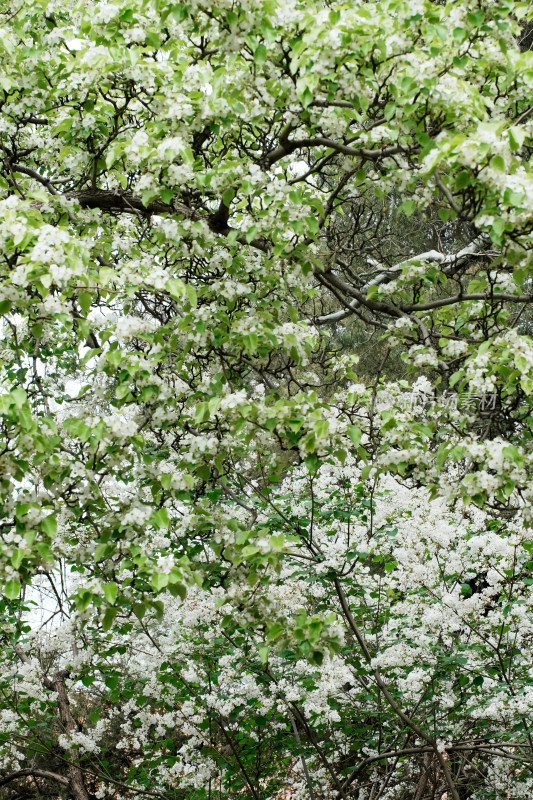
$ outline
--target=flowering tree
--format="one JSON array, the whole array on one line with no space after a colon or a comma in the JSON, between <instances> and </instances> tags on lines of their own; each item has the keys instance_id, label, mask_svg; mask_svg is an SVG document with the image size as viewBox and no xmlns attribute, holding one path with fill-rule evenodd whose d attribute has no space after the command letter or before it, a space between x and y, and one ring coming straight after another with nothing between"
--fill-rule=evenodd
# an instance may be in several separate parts
<instances>
[{"instance_id":1,"label":"flowering tree","mask_svg":"<svg viewBox=\"0 0 533 800\"><path fill-rule=\"evenodd\" d=\"M166 0L22 0L1 13L0 313L2 317L0 511L3 642L0 665L0 793L7 798L45 795L66 798L308 798L453 800L531 797L533 678L529 654L533 632L532 440L533 344L531 339L533 190L531 165L533 53L519 49L530 7L514 0L341 2L261 0L177 3ZM358 370L356 353L340 345L355 327L380 340L380 363ZM405 365L407 380L390 379L390 359Z\"/></svg>"}]
</instances>

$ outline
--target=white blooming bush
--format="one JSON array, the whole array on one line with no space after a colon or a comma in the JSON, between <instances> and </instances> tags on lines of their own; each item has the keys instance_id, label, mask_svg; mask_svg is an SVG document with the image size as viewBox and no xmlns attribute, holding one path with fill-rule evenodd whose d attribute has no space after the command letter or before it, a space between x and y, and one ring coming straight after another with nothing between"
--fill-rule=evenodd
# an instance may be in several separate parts
<instances>
[{"instance_id":1,"label":"white blooming bush","mask_svg":"<svg viewBox=\"0 0 533 800\"><path fill-rule=\"evenodd\" d=\"M323 800L529 800L533 795L533 607L533 344L532 335L533 213L533 53L523 47L532 13L526 0L354 0L222 0L217 5L203 0L23 0L0 10L0 615L0 797L44 796L78 800L160 797L170 800Z\"/></svg>"}]
</instances>

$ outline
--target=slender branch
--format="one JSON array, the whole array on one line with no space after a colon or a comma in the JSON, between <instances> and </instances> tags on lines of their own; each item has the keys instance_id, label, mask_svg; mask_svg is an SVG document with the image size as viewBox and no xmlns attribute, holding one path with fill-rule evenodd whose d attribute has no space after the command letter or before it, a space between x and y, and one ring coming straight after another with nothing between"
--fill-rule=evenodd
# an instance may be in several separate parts
<instances>
[{"instance_id":1,"label":"slender branch","mask_svg":"<svg viewBox=\"0 0 533 800\"><path fill-rule=\"evenodd\" d=\"M400 706L393 697L381 676L379 669L375 668L373 672L375 681L389 704L398 717L420 738L429 744L436 756L444 775L453 800L460 800L449 766L438 748L436 741L421 728ZM365 639L353 617L348 601L338 578L334 578L334 584L346 620L362 651L366 661L371 665L372 657Z\"/></svg>"},{"instance_id":2,"label":"slender branch","mask_svg":"<svg viewBox=\"0 0 533 800\"><path fill-rule=\"evenodd\" d=\"M352 147L325 137L311 137L313 138L304 139L291 142L291 152L297 149L312 147L326 147L343 154L356 157L359 156L369 160L378 160L401 153L407 153L414 152L414 149L410 149L399 145L393 145L379 149L374 150L363 148Z\"/></svg>"},{"instance_id":3,"label":"slender branch","mask_svg":"<svg viewBox=\"0 0 533 800\"><path fill-rule=\"evenodd\" d=\"M391 317L400 317L404 315L403 311L398 307L391 306L383 302L367 298L365 293L344 281L344 280L330 271L316 274L318 281L328 288L334 287L350 297L356 299L359 303L372 310L381 312Z\"/></svg>"},{"instance_id":4,"label":"slender branch","mask_svg":"<svg viewBox=\"0 0 533 800\"><path fill-rule=\"evenodd\" d=\"M325 137L315 137L290 141L287 136L297 127L289 123L279 136L280 145L263 157L263 164L268 168L285 156L292 154L295 150L313 147L325 147L341 154L358 157L373 161L377 161L390 156L402 153L409 154L416 151L416 147L410 148L399 145L393 145L380 149L356 148ZM319 105L318 101L314 104Z\"/></svg>"},{"instance_id":5,"label":"slender branch","mask_svg":"<svg viewBox=\"0 0 533 800\"><path fill-rule=\"evenodd\" d=\"M242 773L255 800L259 800L259 796L236 748L230 735L226 731L220 719L217 719L217 722L223 735L228 743L238 763Z\"/></svg>"},{"instance_id":6,"label":"slender branch","mask_svg":"<svg viewBox=\"0 0 533 800\"><path fill-rule=\"evenodd\" d=\"M44 176L32 168L19 164L12 164L11 166L12 170L28 176L39 182L41 184L46 187L49 192L54 195L59 195L58 190L54 186L51 179Z\"/></svg>"},{"instance_id":7,"label":"slender branch","mask_svg":"<svg viewBox=\"0 0 533 800\"><path fill-rule=\"evenodd\" d=\"M523 112L514 122L514 126L520 124L526 120L530 115L533 111L533 106L531 106Z\"/></svg>"},{"instance_id":8,"label":"slender branch","mask_svg":"<svg viewBox=\"0 0 533 800\"><path fill-rule=\"evenodd\" d=\"M311 779L309 773L305 756L303 752L301 754L301 761L305 779L308 789L311 800L315 800L315 795ZM292 711L288 709L294 735L297 742L301 748L301 739Z\"/></svg>"},{"instance_id":9,"label":"slender branch","mask_svg":"<svg viewBox=\"0 0 533 800\"><path fill-rule=\"evenodd\" d=\"M458 216L461 216L462 214L461 210L455 201L452 194L449 190L444 184L437 170L435 170L434 175L435 181L440 191L444 195L452 209L455 211Z\"/></svg>"},{"instance_id":10,"label":"slender branch","mask_svg":"<svg viewBox=\"0 0 533 800\"><path fill-rule=\"evenodd\" d=\"M359 289L347 283L330 271L323 273L317 273L317 280L330 290L334 287L353 298L345 309L315 318L309 321L315 324L322 324L339 321L350 315L361 305L371 310L380 312L391 317L397 317L414 312L431 310L449 305L470 301L506 302L522 304L533 302L533 294L522 295L505 293L486 292L459 294L422 303L390 305L381 301L370 299L366 296L366 292L370 286L385 282L390 276L383 274L369 282Z\"/></svg>"},{"instance_id":11,"label":"slender branch","mask_svg":"<svg viewBox=\"0 0 533 800\"><path fill-rule=\"evenodd\" d=\"M479 300L497 302L524 303L529 303L533 302L533 294L521 295L502 293L471 293L467 294L460 294L420 304L410 304L397 306L398 308L406 312L421 311L429 310L461 302Z\"/></svg>"},{"instance_id":12,"label":"slender branch","mask_svg":"<svg viewBox=\"0 0 533 800\"><path fill-rule=\"evenodd\" d=\"M348 101L336 100L331 101L327 100L316 99L316 100L311 101L310 106L313 107L321 107L325 108L332 107L336 107L354 109L354 104Z\"/></svg>"}]
</instances>

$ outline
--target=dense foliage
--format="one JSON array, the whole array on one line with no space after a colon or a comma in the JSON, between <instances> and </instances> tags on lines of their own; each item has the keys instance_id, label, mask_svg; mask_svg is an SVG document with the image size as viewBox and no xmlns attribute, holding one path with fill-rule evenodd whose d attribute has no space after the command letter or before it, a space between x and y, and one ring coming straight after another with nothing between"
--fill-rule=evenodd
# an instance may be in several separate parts
<instances>
[{"instance_id":1,"label":"dense foliage","mask_svg":"<svg viewBox=\"0 0 533 800\"><path fill-rule=\"evenodd\" d=\"M512 0L331 0L190 0L19 0L0 11L0 315L0 505L2 646L0 652L0 797L8 799L47 796L81 800L152 797L186 799L528 800L533 794L533 596L533 342L530 337L533 263L533 61L529 3Z\"/></svg>"}]
</instances>

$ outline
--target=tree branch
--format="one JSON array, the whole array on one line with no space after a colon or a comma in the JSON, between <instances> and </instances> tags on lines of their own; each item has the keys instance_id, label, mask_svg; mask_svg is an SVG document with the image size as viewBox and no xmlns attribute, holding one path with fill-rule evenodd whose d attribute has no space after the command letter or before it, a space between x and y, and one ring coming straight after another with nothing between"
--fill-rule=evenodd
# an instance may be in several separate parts
<instances>
[{"instance_id":1,"label":"tree branch","mask_svg":"<svg viewBox=\"0 0 533 800\"><path fill-rule=\"evenodd\" d=\"M153 200L145 205L140 197L128 192L120 192L98 189L87 189L75 192L69 192L65 196L80 203L83 208L96 208L104 211L142 214L144 216L170 214L179 214L189 220L204 222L212 232L226 236L233 230L227 223L229 214L223 203L214 214L204 214L174 199L170 204L158 199ZM257 238L248 242L245 235L239 235L236 240L241 244L247 245L265 252L270 252L270 243L266 240Z\"/></svg>"},{"instance_id":2,"label":"tree branch","mask_svg":"<svg viewBox=\"0 0 533 800\"><path fill-rule=\"evenodd\" d=\"M435 181L440 191L444 195L452 209L454 210L459 217L462 216L461 210L455 201L450 191L444 184L437 170L435 170L434 175Z\"/></svg>"},{"instance_id":3,"label":"tree branch","mask_svg":"<svg viewBox=\"0 0 533 800\"><path fill-rule=\"evenodd\" d=\"M40 173L33 169L20 164L12 164L10 168L14 171L28 176L39 182L41 184L46 187L49 192L54 195L58 195L59 193L52 183L52 180L40 174Z\"/></svg>"},{"instance_id":4,"label":"tree branch","mask_svg":"<svg viewBox=\"0 0 533 800\"><path fill-rule=\"evenodd\" d=\"M52 780L67 786L69 785L69 780L66 778L56 773L47 770L33 769L22 769L0 779L0 787L1 787L19 778L29 776Z\"/></svg>"},{"instance_id":5,"label":"tree branch","mask_svg":"<svg viewBox=\"0 0 533 800\"><path fill-rule=\"evenodd\" d=\"M430 745L437 758L445 776L448 787L454 800L460 800L449 766L438 748L436 741L421 728L399 705L393 697L382 678L378 668L373 668L374 679L389 704L398 717L418 736ZM353 617L347 598L337 577L334 577L334 584L345 617L351 630L359 645L368 664L371 665L372 657L365 639Z\"/></svg>"},{"instance_id":6,"label":"tree branch","mask_svg":"<svg viewBox=\"0 0 533 800\"><path fill-rule=\"evenodd\" d=\"M48 689L57 693L57 703L60 722L64 730L67 734L78 729L71 712L69 699L65 684L65 678L68 673L60 670L52 679L45 675L41 678L43 685ZM84 781L82 768L76 755L71 755L68 765L69 778L66 784L70 787L74 800L90 800ZM30 660L20 645L16 644L13 649L23 663L30 664Z\"/></svg>"},{"instance_id":7,"label":"tree branch","mask_svg":"<svg viewBox=\"0 0 533 800\"><path fill-rule=\"evenodd\" d=\"M434 250L428 251L412 257L383 270L359 289L357 289L336 276L331 280L333 273L317 273L318 279L325 285L324 281L320 280L320 274L326 275L326 281L333 283L337 289L346 293L353 298L343 309L313 318L308 322L319 325L337 322L342 320L354 313L357 308L362 305L372 310L377 310L390 316L399 316L398 312L409 313L415 311L422 311L467 300L484 299L495 299L512 302L529 302L533 301L533 296L476 294L462 295L431 301L425 304L416 304L396 306L389 306L381 302L381 309L376 306L377 301L371 301L366 298L366 293L371 286L388 283L397 278L402 269L415 261L424 261L430 263L440 263L444 268L442 272L448 276L452 275L463 262L473 255L477 255L487 242L487 238L482 234L455 254L444 254ZM371 261L376 266L382 266L379 262Z\"/></svg>"}]
</instances>

